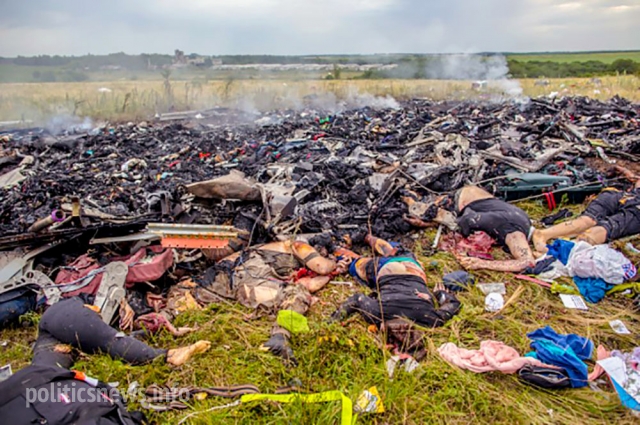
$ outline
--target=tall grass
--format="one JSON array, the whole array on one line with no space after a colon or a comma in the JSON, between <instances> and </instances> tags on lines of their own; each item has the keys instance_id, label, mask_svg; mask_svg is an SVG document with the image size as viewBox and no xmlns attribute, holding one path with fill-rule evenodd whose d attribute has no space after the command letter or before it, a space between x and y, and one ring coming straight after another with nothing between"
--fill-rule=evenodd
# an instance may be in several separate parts
<instances>
[{"instance_id":1,"label":"tall grass","mask_svg":"<svg viewBox=\"0 0 640 425\"><path fill-rule=\"evenodd\" d=\"M299 367L289 368L274 356L258 349L268 337L274 318L248 319L250 311L238 305L225 303L213 305L202 311L187 312L178 317L176 326L199 325L196 333L175 339L165 332L148 342L155 347L170 348L204 339L212 341L212 349L179 369L171 368L161 361L142 366L127 365L103 355L82 356L73 367L106 382L119 382L121 390L136 380L143 388L154 383L180 387L191 386L214 386L253 383L268 393L297 379L305 392L339 390L354 401L363 390L375 385L379 389L386 411L383 415L361 415L360 424L529 424L533 425L562 424L634 424L638 419L622 407L615 392L603 381L597 391L588 388L555 391L532 388L520 382L515 376L498 373L477 374L452 367L438 356L436 348L446 342L454 342L465 348L477 348L482 340L491 339L501 341L524 353L530 349L526 333L549 324L560 333L577 333L609 348L627 351L638 345L636 335L640 325L640 317L632 309L631 300L620 297L609 297L585 311L570 310L563 307L559 297L532 283L519 281L507 273L475 272L480 282L505 282L508 300L522 285L524 291L516 301L497 315L484 312L484 296L477 287L460 295L463 306L459 315L441 328L426 331L427 356L413 374L398 370L393 379L388 379L385 364L391 354L382 348L378 335L369 332L365 323L357 317L349 318L344 325L327 323L328 316L342 301L359 288L331 284L318 293L320 301L312 307L309 315L310 333L294 337L293 346L299 361ZM196 424L339 424L340 410L338 403L280 405L275 403L254 403L194 416L187 423ZM15 371L30 362L30 351L37 332L36 325L31 327L3 331L0 340L7 342L0 347L0 364L10 363ZM414 251L423 265L430 267L428 286L433 287L443 274L459 268L454 256L441 252L432 257L422 256L420 246L430 246L436 231L421 233ZM188 411L149 414L159 424L175 424L189 413L228 403L230 401L210 397L193 403ZM530 202L521 206L537 220L547 213L541 203ZM611 319L621 319L634 334L618 335L608 326ZM627 253L636 264L640 258Z\"/></svg>"},{"instance_id":2,"label":"tall grass","mask_svg":"<svg viewBox=\"0 0 640 425\"><path fill-rule=\"evenodd\" d=\"M473 91L468 81L427 80L310 80L301 81L265 80L237 80L230 79L222 81L195 80L191 81L112 81L108 82L0 84L0 121L11 120L30 120L40 122L50 117L63 114L87 116L97 119L116 121L149 119L157 113L224 106L260 110L301 106L304 96L316 94L331 94L337 100L344 99L356 93L367 93L377 96L391 96L397 99L423 97L436 100L474 98L486 98L489 94ZM552 79L548 86L536 86L533 79L520 80L526 96L538 96L556 92L562 95L584 95L599 99L607 99L617 94L634 101L640 101L640 79L632 76L602 77L602 84L597 86L588 79ZM500 88L492 88L493 93Z\"/></svg>"}]
</instances>

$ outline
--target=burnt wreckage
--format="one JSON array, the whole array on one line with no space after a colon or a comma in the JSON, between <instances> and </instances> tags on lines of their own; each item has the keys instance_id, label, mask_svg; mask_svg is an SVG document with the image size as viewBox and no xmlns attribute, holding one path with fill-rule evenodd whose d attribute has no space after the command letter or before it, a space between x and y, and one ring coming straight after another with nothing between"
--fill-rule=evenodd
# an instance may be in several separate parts
<instances>
[{"instance_id":1,"label":"burnt wreckage","mask_svg":"<svg viewBox=\"0 0 640 425\"><path fill-rule=\"evenodd\" d=\"M216 240L240 238L244 244L289 238L293 235L327 233L338 239L348 236L356 246L368 232L391 240L406 236L412 229L402 217L410 212L400 198L408 192L426 199L475 183L510 201L544 193L551 208L566 194L578 201L602 188L606 180L584 160L598 157L607 162L613 157L635 160L640 148L639 106L617 97L608 102L576 97L551 100L542 98L522 103L435 102L414 100L403 103L399 109L362 108L331 114L321 110L281 111L255 116L226 108L162 116L155 122L97 128L90 132L55 135L40 127L0 132L0 251L72 242L75 246L133 240L142 244L160 238L166 247L222 249ZM419 216L426 211L410 211ZM56 260L47 266L61 265Z\"/></svg>"}]
</instances>

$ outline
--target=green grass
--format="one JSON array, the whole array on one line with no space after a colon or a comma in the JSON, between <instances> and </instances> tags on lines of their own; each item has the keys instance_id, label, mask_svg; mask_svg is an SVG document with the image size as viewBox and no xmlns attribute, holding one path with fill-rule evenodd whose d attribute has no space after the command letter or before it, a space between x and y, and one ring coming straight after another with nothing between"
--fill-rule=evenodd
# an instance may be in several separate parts
<instances>
[{"instance_id":1,"label":"green grass","mask_svg":"<svg viewBox=\"0 0 640 425\"><path fill-rule=\"evenodd\" d=\"M477 374L456 369L440 359L435 350L443 343L451 341L468 348L477 348L482 340L491 339L502 341L523 353L529 351L526 333L549 324L559 332L573 332L593 339L596 344L626 350L636 346L640 319L631 309L630 299L609 297L584 313L565 309L558 297L531 283L518 281L508 274L476 272L481 282L504 282L507 286L507 300L520 285L525 289L519 298L496 317L484 311L484 296L476 288L460 296L463 306L461 313L444 327L426 331L427 357L413 374L398 372L392 381L387 376L384 365L390 354L382 349L378 335L368 332L366 324L358 317L349 318L345 326L327 323L326 318L356 287L329 285L318 294L320 300L309 313L310 334L294 337L293 344L299 363L297 368L287 368L278 358L257 349L268 337L272 319L245 320L248 310L236 305L213 305L202 311L185 313L177 319L177 325L199 325L200 329L193 334L175 340L165 333L150 341L153 346L170 348L204 339L212 341L212 349L181 368L173 369L159 361L147 366L129 366L103 355L83 356L74 367L106 382L119 382L123 389L136 380L144 387L154 383L181 386L193 385L206 386L253 383L267 393L298 379L306 392L339 390L354 401L363 390L376 385L387 411L383 414L360 416L359 423L367 424L617 424L636 423L636 419L622 407L615 393L609 388L596 392L588 388L553 391L537 389L521 384L515 376L497 373ZM191 424L339 424L340 403L315 404L281 404L262 402L197 415L187 421ZM15 371L30 362L30 347L36 336L36 329L32 326L3 332L1 339L10 342L0 350L0 364L11 363ZM455 259L447 253L438 253L432 257L419 256L420 260L428 268L431 286L445 273L459 269ZM229 400L212 398L193 402L191 410L150 414L159 423L174 424L190 413L229 403ZM614 318L622 319L634 335L616 335L607 323ZM422 233L414 249L420 256L431 243L433 232ZM539 218L547 213L540 203L530 202L522 206L534 217Z\"/></svg>"},{"instance_id":2,"label":"green grass","mask_svg":"<svg viewBox=\"0 0 640 425\"><path fill-rule=\"evenodd\" d=\"M561 53L548 53L514 54L508 54L508 58L523 62L530 61L572 62L598 61L609 64L618 59L630 59L640 63L640 51L622 51L618 52L583 52L569 53L565 52Z\"/></svg>"}]
</instances>

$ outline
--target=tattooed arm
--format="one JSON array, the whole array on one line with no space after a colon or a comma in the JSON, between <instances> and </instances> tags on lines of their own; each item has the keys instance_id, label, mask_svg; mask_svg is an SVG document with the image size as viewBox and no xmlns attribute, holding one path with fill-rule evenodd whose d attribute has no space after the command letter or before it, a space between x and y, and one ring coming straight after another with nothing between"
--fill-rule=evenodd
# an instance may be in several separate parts
<instances>
[{"instance_id":1,"label":"tattooed arm","mask_svg":"<svg viewBox=\"0 0 640 425\"><path fill-rule=\"evenodd\" d=\"M464 268L472 270L478 270L483 269L488 270L508 272L520 272L530 266L534 265L535 261L534 257L528 243L526 235L521 232L515 232L507 235L505 242L514 258L513 260L492 261L469 257L456 257Z\"/></svg>"}]
</instances>

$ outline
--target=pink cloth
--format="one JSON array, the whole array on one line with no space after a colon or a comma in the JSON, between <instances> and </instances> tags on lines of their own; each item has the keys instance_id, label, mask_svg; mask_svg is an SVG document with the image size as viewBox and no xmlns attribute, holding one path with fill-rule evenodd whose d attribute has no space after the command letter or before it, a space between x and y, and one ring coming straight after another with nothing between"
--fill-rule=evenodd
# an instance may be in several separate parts
<instances>
[{"instance_id":1,"label":"pink cloth","mask_svg":"<svg viewBox=\"0 0 640 425\"><path fill-rule=\"evenodd\" d=\"M448 343L444 344L438 348L438 352L444 360L453 365L478 373L497 371L508 374L514 374L525 365L530 364L537 366L554 367L545 364L536 359L527 357L521 357L517 351L501 342L489 340L482 341L479 350L469 350L457 347L454 343Z\"/></svg>"}]
</instances>

